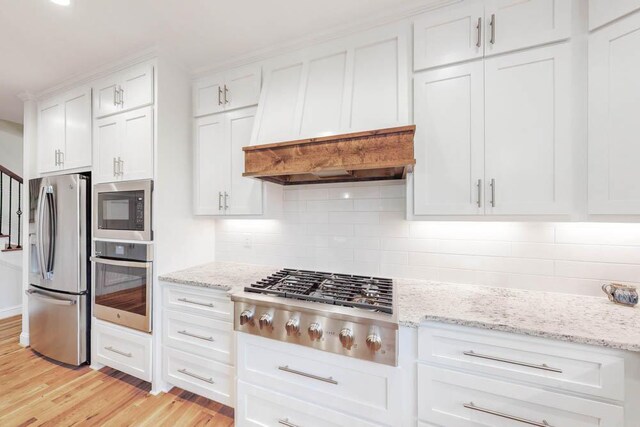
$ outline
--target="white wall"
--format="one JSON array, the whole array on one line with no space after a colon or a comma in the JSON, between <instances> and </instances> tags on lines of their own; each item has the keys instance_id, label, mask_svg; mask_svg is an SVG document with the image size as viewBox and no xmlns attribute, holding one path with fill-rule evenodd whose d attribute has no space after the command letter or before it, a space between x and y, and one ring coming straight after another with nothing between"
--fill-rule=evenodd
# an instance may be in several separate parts
<instances>
[{"instance_id":1,"label":"white wall","mask_svg":"<svg viewBox=\"0 0 640 427\"><path fill-rule=\"evenodd\" d=\"M635 284L640 283L640 224L487 222L405 221L405 187L402 181L388 182L285 187L284 220L218 220L216 238L216 259L337 272L413 278L504 287L522 288L602 296L601 284L609 280Z\"/></svg>"}]
</instances>

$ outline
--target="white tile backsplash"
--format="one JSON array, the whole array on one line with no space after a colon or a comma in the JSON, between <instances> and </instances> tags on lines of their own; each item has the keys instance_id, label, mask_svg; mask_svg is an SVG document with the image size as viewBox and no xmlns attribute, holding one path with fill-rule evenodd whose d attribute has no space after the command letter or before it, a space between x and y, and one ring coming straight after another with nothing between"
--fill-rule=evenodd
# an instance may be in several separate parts
<instances>
[{"instance_id":1,"label":"white tile backsplash","mask_svg":"<svg viewBox=\"0 0 640 427\"><path fill-rule=\"evenodd\" d=\"M283 217L279 220L234 219L217 221L216 256L218 260L245 262L337 272L435 280L450 282L553 291L603 296L599 286L605 281L618 281L635 284L640 283L640 224L624 223L474 222L405 221L405 185L401 181L390 182L301 186L284 189ZM244 246L247 234L251 236L252 247Z\"/></svg>"}]
</instances>

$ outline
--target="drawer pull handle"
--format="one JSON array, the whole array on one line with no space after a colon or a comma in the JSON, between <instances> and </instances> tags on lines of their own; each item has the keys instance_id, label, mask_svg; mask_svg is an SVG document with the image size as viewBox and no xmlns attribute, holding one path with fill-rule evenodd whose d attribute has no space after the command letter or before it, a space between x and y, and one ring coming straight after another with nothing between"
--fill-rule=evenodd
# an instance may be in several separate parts
<instances>
[{"instance_id":1,"label":"drawer pull handle","mask_svg":"<svg viewBox=\"0 0 640 427\"><path fill-rule=\"evenodd\" d=\"M214 341L213 337L207 337L200 335L191 333L185 330L181 330L183 331L178 331L178 333L184 335L207 341L213 342Z\"/></svg>"},{"instance_id":2,"label":"drawer pull handle","mask_svg":"<svg viewBox=\"0 0 640 427\"><path fill-rule=\"evenodd\" d=\"M562 369L556 368L551 367L545 364L540 365L517 361L493 356L476 353L473 351L464 351L463 354L467 356L479 358L501 362L511 364L532 368L537 369L549 371L559 373L563 373Z\"/></svg>"},{"instance_id":3,"label":"drawer pull handle","mask_svg":"<svg viewBox=\"0 0 640 427\"><path fill-rule=\"evenodd\" d=\"M481 412L497 416L503 418L515 421L522 423L539 427L552 427L546 420L542 420L542 422L539 422L519 417L496 411L476 406L473 402L463 404L464 407L472 410Z\"/></svg>"},{"instance_id":4,"label":"drawer pull handle","mask_svg":"<svg viewBox=\"0 0 640 427\"><path fill-rule=\"evenodd\" d=\"M105 349L114 353L119 354L126 357L130 358L132 357L132 353L123 352L123 351L116 349L111 346L107 347L104 347Z\"/></svg>"},{"instance_id":5,"label":"drawer pull handle","mask_svg":"<svg viewBox=\"0 0 640 427\"><path fill-rule=\"evenodd\" d=\"M290 422L289 422L288 418L283 418L285 419L280 419L279 418L278 423L287 427L301 427L297 425Z\"/></svg>"},{"instance_id":6,"label":"drawer pull handle","mask_svg":"<svg viewBox=\"0 0 640 427\"><path fill-rule=\"evenodd\" d=\"M298 375L317 380L325 382L336 385L339 383L331 377L326 378L296 370L292 369L287 366L279 366L278 369L287 372Z\"/></svg>"},{"instance_id":7,"label":"drawer pull handle","mask_svg":"<svg viewBox=\"0 0 640 427\"><path fill-rule=\"evenodd\" d=\"M192 300L185 298L179 298L178 301L184 302L186 303L198 305L212 308L214 307L213 303L204 303L197 301Z\"/></svg>"},{"instance_id":8,"label":"drawer pull handle","mask_svg":"<svg viewBox=\"0 0 640 427\"><path fill-rule=\"evenodd\" d=\"M212 378L206 378L196 374L190 372L186 369L180 369L177 371L185 375L192 377L201 381L206 382L210 384L214 384L214 382Z\"/></svg>"}]
</instances>

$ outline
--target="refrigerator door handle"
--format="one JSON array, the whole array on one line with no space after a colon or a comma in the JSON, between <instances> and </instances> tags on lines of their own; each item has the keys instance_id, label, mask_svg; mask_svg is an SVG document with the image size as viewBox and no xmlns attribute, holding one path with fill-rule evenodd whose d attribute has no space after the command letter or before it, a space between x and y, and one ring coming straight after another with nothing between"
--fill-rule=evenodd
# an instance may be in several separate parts
<instances>
[{"instance_id":1,"label":"refrigerator door handle","mask_svg":"<svg viewBox=\"0 0 640 427\"><path fill-rule=\"evenodd\" d=\"M47 272L50 277L53 273L54 262L55 258L56 240L56 231L57 221L53 189L50 185L47 189L47 199L49 214L49 238L50 236L49 245L48 264L47 268Z\"/></svg>"},{"instance_id":2,"label":"refrigerator door handle","mask_svg":"<svg viewBox=\"0 0 640 427\"><path fill-rule=\"evenodd\" d=\"M50 298L34 290L30 289L25 291L25 294L38 298L44 302L59 305L71 306L76 304L76 300L68 300L64 299Z\"/></svg>"},{"instance_id":3,"label":"refrigerator door handle","mask_svg":"<svg viewBox=\"0 0 640 427\"><path fill-rule=\"evenodd\" d=\"M44 241L43 237L44 233L44 199L45 187L41 185L37 206L37 226L36 245L38 260L38 266L40 270L40 274L44 280L46 278L46 268L44 258Z\"/></svg>"}]
</instances>

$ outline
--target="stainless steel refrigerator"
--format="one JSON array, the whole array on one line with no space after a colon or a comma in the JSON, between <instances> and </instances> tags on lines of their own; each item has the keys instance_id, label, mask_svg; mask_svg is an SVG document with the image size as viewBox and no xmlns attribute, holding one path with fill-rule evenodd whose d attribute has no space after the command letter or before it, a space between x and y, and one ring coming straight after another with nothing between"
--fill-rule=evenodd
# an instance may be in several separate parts
<instances>
[{"instance_id":1,"label":"stainless steel refrigerator","mask_svg":"<svg viewBox=\"0 0 640 427\"><path fill-rule=\"evenodd\" d=\"M89 233L90 208L87 195L90 188L88 175L74 174L30 180L30 228L29 233L30 285L27 291L28 299L30 347L43 355L67 364L78 365L89 361L89 312L90 302L88 285L90 270L87 256L90 244Z\"/></svg>"}]
</instances>

